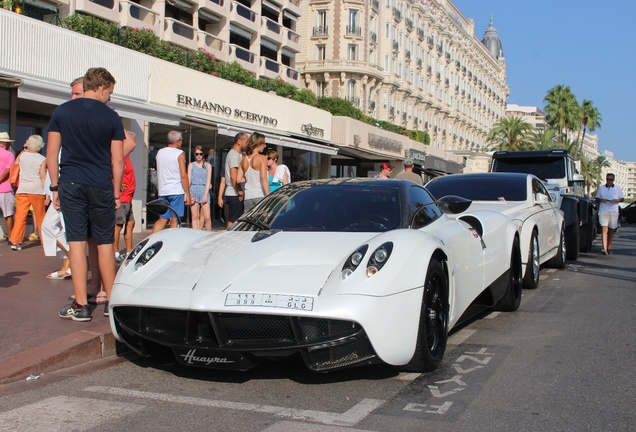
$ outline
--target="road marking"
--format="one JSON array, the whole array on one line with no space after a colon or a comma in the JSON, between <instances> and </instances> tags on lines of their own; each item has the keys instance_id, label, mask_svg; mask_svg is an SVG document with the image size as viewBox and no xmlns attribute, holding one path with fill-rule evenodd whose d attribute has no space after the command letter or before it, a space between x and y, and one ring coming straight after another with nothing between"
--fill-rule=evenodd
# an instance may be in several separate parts
<instances>
[{"instance_id":1,"label":"road marking","mask_svg":"<svg viewBox=\"0 0 636 432\"><path fill-rule=\"evenodd\" d=\"M261 432L287 432L291 431L300 432L372 432L367 430L355 429L331 426L333 427L326 427L322 425L310 424L285 421L279 421Z\"/></svg>"},{"instance_id":2,"label":"road marking","mask_svg":"<svg viewBox=\"0 0 636 432\"><path fill-rule=\"evenodd\" d=\"M352 426L356 424L385 402L384 400L370 399L364 399L344 413L335 413L311 410L306 410L274 406L247 403L223 401L192 397L166 394L100 386L91 386L83 390L103 394L154 400L191 405L266 413L278 416L291 418L295 420L310 421L329 425Z\"/></svg>"},{"instance_id":3,"label":"road marking","mask_svg":"<svg viewBox=\"0 0 636 432\"><path fill-rule=\"evenodd\" d=\"M119 419L123 416L134 413L144 408L144 405L135 404L127 402L123 403L87 398L82 398L63 396L57 396L5 412L0 415L0 430L7 431L35 432L54 431L71 431L80 432L90 430L112 419Z\"/></svg>"},{"instance_id":4,"label":"road marking","mask_svg":"<svg viewBox=\"0 0 636 432\"><path fill-rule=\"evenodd\" d=\"M476 332L476 330L464 328L451 336L447 341L447 345L459 345L464 342L471 336Z\"/></svg>"},{"instance_id":5,"label":"road marking","mask_svg":"<svg viewBox=\"0 0 636 432\"><path fill-rule=\"evenodd\" d=\"M540 275L539 280L543 280L548 279L549 276L547 275Z\"/></svg>"},{"instance_id":6,"label":"road marking","mask_svg":"<svg viewBox=\"0 0 636 432\"><path fill-rule=\"evenodd\" d=\"M397 380L408 381L412 381L421 376L421 373L412 373L400 372L396 378Z\"/></svg>"},{"instance_id":7,"label":"road marking","mask_svg":"<svg viewBox=\"0 0 636 432\"><path fill-rule=\"evenodd\" d=\"M485 319L493 319L497 317L501 312L497 311L495 312L493 312L486 316Z\"/></svg>"},{"instance_id":8,"label":"road marking","mask_svg":"<svg viewBox=\"0 0 636 432\"><path fill-rule=\"evenodd\" d=\"M553 273L557 271L557 269L549 269L545 270L547 273Z\"/></svg>"}]
</instances>

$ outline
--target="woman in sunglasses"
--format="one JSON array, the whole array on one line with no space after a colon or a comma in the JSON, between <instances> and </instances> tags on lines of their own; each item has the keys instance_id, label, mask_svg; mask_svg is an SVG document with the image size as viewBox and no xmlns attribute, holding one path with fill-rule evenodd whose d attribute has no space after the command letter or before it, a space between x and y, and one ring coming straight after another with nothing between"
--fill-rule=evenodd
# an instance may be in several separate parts
<instances>
[{"instance_id":1,"label":"woman in sunglasses","mask_svg":"<svg viewBox=\"0 0 636 432\"><path fill-rule=\"evenodd\" d=\"M192 224L192 228L197 229L204 229L209 231L212 229L211 218L211 213L209 199L209 194L211 182L211 165L205 161L205 155L201 145L196 145L194 152L195 160L188 165L188 175L190 186L190 194L193 205L191 206Z\"/></svg>"}]
</instances>

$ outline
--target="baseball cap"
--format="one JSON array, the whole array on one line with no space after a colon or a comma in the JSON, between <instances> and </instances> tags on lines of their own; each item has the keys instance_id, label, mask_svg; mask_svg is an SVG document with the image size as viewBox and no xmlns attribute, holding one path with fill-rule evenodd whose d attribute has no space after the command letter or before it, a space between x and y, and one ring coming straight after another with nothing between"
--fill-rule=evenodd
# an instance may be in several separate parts
<instances>
[{"instance_id":1,"label":"baseball cap","mask_svg":"<svg viewBox=\"0 0 636 432\"><path fill-rule=\"evenodd\" d=\"M406 166L413 166L414 164L413 160L410 158L408 158L404 160L403 165Z\"/></svg>"},{"instance_id":2,"label":"baseball cap","mask_svg":"<svg viewBox=\"0 0 636 432\"><path fill-rule=\"evenodd\" d=\"M393 170L394 168L395 167L387 163L383 163L382 166L382 170L386 169Z\"/></svg>"}]
</instances>

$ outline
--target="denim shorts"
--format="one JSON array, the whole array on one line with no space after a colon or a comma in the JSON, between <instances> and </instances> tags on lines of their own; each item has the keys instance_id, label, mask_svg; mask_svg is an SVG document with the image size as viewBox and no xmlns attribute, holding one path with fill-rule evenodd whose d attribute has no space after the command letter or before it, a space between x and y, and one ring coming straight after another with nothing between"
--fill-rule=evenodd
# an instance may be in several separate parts
<instances>
[{"instance_id":1,"label":"denim shorts","mask_svg":"<svg viewBox=\"0 0 636 432\"><path fill-rule=\"evenodd\" d=\"M115 207L114 193L112 189L101 189L86 185L74 183L60 183L58 194L65 223L67 242L86 241L90 236L96 245L109 244L114 243Z\"/></svg>"},{"instance_id":2,"label":"denim shorts","mask_svg":"<svg viewBox=\"0 0 636 432\"><path fill-rule=\"evenodd\" d=\"M172 195L159 196L160 199L165 199L168 203L178 214L179 218L183 218L184 212L185 203L183 194L178 194ZM175 215L169 210L163 214L159 216L162 219L167 219L167 220L171 219Z\"/></svg>"}]
</instances>

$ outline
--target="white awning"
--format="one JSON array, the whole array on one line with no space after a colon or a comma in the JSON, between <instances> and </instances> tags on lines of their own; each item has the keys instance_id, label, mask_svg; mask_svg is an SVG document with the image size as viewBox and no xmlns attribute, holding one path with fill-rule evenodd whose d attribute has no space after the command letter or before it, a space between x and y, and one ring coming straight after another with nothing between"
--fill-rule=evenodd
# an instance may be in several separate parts
<instances>
[{"instance_id":1,"label":"white awning","mask_svg":"<svg viewBox=\"0 0 636 432\"><path fill-rule=\"evenodd\" d=\"M262 131L262 129L258 131L264 135L265 135L267 144L279 145L285 147L294 148L323 154L334 155L338 154L338 149L334 147L306 141L286 136L279 135ZM249 132L245 127L235 126L224 124L218 124L218 133L222 135L234 137L239 132Z\"/></svg>"},{"instance_id":2,"label":"white awning","mask_svg":"<svg viewBox=\"0 0 636 432\"><path fill-rule=\"evenodd\" d=\"M252 36L253 35L249 32L245 30L239 28L235 26L230 26L230 32L231 32L246 39L251 40Z\"/></svg>"},{"instance_id":3,"label":"white awning","mask_svg":"<svg viewBox=\"0 0 636 432\"><path fill-rule=\"evenodd\" d=\"M264 47L274 51L277 51L278 49L277 45L265 39L262 39L261 37L260 44Z\"/></svg>"},{"instance_id":4,"label":"white awning","mask_svg":"<svg viewBox=\"0 0 636 432\"><path fill-rule=\"evenodd\" d=\"M267 8L275 12L280 14L281 12L281 8L266 0L262 0L262 6Z\"/></svg>"},{"instance_id":5,"label":"white awning","mask_svg":"<svg viewBox=\"0 0 636 432\"><path fill-rule=\"evenodd\" d=\"M180 112L161 107L152 106L144 102L127 100L113 94L111 101L107 104L114 109L121 117L168 125L178 125L183 116ZM25 99L32 100L57 106L69 100L71 96L71 90L69 85L62 85L42 82L30 79L24 79L24 84L18 88L18 97Z\"/></svg>"},{"instance_id":6,"label":"white awning","mask_svg":"<svg viewBox=\"0 0 636 432\"><path fill-rule=\"evenodd\" d=\"M297 21L299 17L291 13L287 10L284 10L283 12L283 16L288 19L295 21Z\"/></svg>"},{"instance_id":7,"label":"white awning","mask_svg":"<svg viewBox=\"0 0 636 432\"><path fill-rule=\"evenodd\" d=\"M199 17L212 23L217 24L221 22L222 18L217 16L213 13L210 11L204 8L200 8L198 11Z\"/></svg>"}]
</instances>

